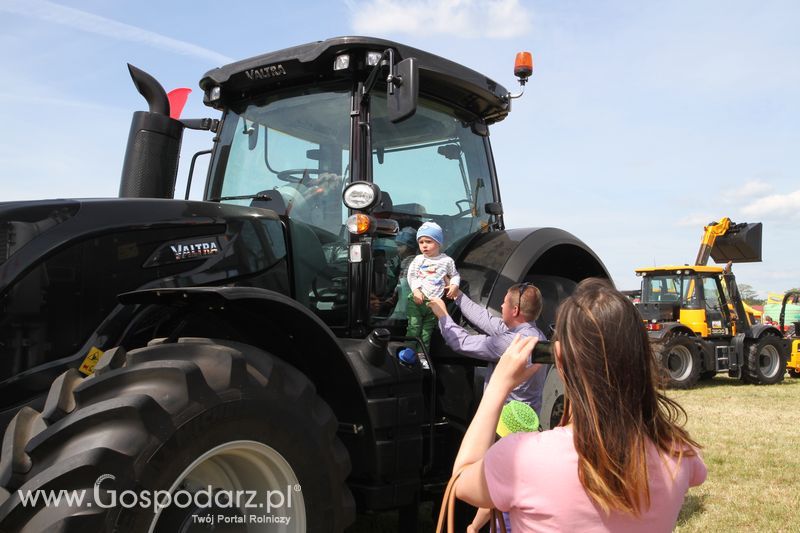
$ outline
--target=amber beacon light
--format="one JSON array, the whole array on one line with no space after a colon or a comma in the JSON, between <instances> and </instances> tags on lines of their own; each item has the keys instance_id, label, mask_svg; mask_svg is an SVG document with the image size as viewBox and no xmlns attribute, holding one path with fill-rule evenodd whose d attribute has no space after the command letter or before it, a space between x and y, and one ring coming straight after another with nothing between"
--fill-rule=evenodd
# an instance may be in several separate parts
<instances>
[{"instance_id":1,"label":"amber beacon light","mask_svg":"<svg viewBox=\"0 0 800 533\"><path fill-rule=\"evenodd\" d=\"M518 52L515 59L514 74L519 80L519 84L524 85L527 81L528 77L533 73L533 61L531 53L526 51Z\"/></svg>"}]
</instances>

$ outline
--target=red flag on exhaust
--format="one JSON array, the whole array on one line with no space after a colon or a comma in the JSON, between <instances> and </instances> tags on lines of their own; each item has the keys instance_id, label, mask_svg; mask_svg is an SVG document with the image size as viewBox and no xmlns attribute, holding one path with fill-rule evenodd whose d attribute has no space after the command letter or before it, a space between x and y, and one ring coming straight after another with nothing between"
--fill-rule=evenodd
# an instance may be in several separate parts
<instances>
[{"instance_id":1,"label":"red flag on exhaust","mask_svg":"<svg viewBox=\"0 0 800 533\"><path fill-rule=\"evenodd\" d=\"M167 94L170 106L170 117L176 120L179 119L188 98L188 97L192 90L188 88L176 88Z\"/></svg>"}]
</instances>

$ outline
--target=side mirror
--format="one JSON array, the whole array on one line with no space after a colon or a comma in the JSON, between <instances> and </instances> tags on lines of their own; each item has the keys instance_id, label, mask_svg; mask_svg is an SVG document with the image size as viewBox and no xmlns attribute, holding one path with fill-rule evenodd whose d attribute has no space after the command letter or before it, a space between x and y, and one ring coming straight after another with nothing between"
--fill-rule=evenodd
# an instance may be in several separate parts
<instances>
[{"instance_id":1,"label":"side mirror","mask_svg":"<svg viewBox=\"0 0 800 533\"><path fill-rule=\"evenodd\" d=\"M491 203L486 203L484 207L485 213L491 215L498 216L503 214L503 208L501 203L497 202L489 202Z\"/></svg>"},{"instance_id":2,"label":"side mirror","mask_svg":"<svg viewBox=\"0 0 800 533\"><path fill-rule=\"evenodd\" d=\"M417 107L419 88L417 59L412 57L401 61L392 67L393 71L388 80L387 89L388 118L394 123L402 121L410 117L415 113Z\"/></svg>"},{"instance_id":3,"label":"side mirror","mask_svg":"<svg viewBox=\"0 0 800 533\"><path fill-rule=\"evenodd\" d=\"M396 220L390 219L375 219L376 225L375 233L379 235L392 237L396 237L399 232L399 224Z\"/></svg>"}]
</instances>

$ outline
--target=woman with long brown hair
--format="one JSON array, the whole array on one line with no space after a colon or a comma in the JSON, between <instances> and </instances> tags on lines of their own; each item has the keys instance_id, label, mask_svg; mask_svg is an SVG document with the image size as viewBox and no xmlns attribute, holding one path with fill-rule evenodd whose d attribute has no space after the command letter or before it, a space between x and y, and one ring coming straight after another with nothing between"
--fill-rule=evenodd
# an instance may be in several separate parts
<instances>
[{"instance_id":1,"label":"woman with long brown hair","mask_svg":"<svg viewBox=\"0 0 800 533\"><path fill-rule=\"evenodd\" d=\"M707 470L697 451L699 447L683 427L686 416L682 408L657 390L657 366L640 316L630 301L603 280L591 279L581 282L573 294L562 303L556 317L555 345L556 367L565 385L565 412L559 427L547 432L510 434L493 445L491 435L509 390L538 371L540 366L526 364L536 342L534 338L516 339L500 360L462 443L453 472L463 471L455 486L457 497L474 505L510 511L513 531L670 531L674 526L687 489L704 482Z\"/></svg>"}]
</instances>

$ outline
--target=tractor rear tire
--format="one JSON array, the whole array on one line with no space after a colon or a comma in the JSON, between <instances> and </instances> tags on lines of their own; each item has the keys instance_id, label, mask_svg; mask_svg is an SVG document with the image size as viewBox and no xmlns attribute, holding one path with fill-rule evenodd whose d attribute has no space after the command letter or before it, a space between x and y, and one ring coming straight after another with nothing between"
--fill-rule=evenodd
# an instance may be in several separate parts
<instances>
[{"instance_id":1,"label":"tractor rear tire","mask_svg":"<svg viewBox=\"0 0 800 533\"><path fill-rule=\"evenodd\" d=\"M355 509L351 494L344 482L350 470L349 454L336 436L337 420L305 375L283 361L249 345L205 339L181 339L176 343L155 344L128 352L119 347L106 352L92 376L83 379L73 368L53 383L42 413L26 408L21 410L6 430L0 464L0 530L29 532L142 531L163 532L225 530L246 519L246 531L341 531L353 521ZM24 505L20 496L40 490L86 490L84 504ZM158 490L175 496L174 504L154 513L154 504L144 504L144 494L154 501ZM197 518L226 515L231 523L201 523ZM277 525L275 518L292 520L286 526Z\"/></svg>"},{"instance_id":2,"label":"tractor rear tire","mask_svg":"<svg viewBox=\"0 0 800 533\"><path fill-rule=\"evenodd\" d=\"M553 365L549 370L543 387L541 412L539 417L542 428L546 430L552 429L560 424L564 412L565 404L564 385L556 368Z\"/></svg>"},{"instance_id":3,"label":"tractor rear tire","mask_svg":"<svg viewBox=\"0 0 800 533\"><path fill-rule=\"evenodd\" d=\"M694 341L688 336L684 334L675 334L662 345L660 352L661 365L665 373L664 380L668 388L679 389L690 389L696 385L701 374L700 350Z\"/></svg>"},{"instance_id":4,"label":"tractor rear tire","mask_svg":"<svg viewBox=\"0 0 800 533\"><path fill-rule=\"evenodd\" d=\"M774 384L783 380L786 369L787 359L782 352L783 342L777 335L765 335L758 339L755 343L751 343L747 348L745 373L747 374L747 381L756 384Z\"/></svg>"}]
</instances>

